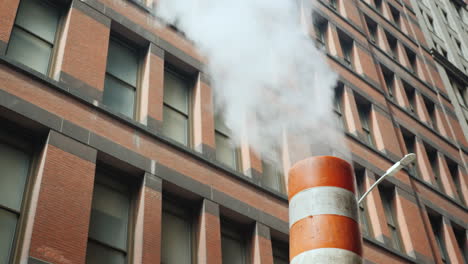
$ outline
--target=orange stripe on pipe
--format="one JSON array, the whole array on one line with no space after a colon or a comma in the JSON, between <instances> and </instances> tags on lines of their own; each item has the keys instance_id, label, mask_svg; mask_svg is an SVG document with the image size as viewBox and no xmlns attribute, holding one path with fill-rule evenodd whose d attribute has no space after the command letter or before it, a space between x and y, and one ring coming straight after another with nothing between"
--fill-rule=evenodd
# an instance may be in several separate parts
<instances>
[{"instance_id":1,"label":"orange stripe on pipe","mask_svg":"<svg viewBox=\"0 0 468 264\"><path fill-rule=\"evenodd\" d=\"M290 237L295 238L290 240L290 261L297 255L310 250L321 248L337 248L351 251L362 257L362 249L360 232L358 223L352 219L347 217L336 215L318 215L305 218L295 223L290 230Z\"/></svg>"},{"instance_id":2,"label":"orange stripe on pipe","mask_svg":"<svg viewBox=\"0 0 468 264\"><path fill-rule=\"evenodd\" d=\"M290 169L288 181L289 183L288 190L290 199L299 192L309 188L321 186L331 186L344 188L356 194L354 184L353 171L351 165L347 162L341 159L331 156L321 156L319 157L314 157L303 160L297 163Z\"/></svg>"}]
</instances>

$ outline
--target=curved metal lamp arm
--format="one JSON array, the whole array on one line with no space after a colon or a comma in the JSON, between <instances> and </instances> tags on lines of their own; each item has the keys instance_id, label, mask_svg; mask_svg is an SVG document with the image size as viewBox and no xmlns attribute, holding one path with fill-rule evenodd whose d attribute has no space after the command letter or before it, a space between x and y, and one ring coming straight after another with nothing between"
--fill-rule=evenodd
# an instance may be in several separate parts
<instances>
[{"instance_id":1,"label":"curved metal lamp arm","mask_svg":"<svg viewBox=\"0 0 468 264\"><path fill-rule=\"evenodd\" d=\"M404 167L409 165L410 164L415 160L416 156L413 152L409 154L405 155L401 160L396 163L391 167L373 184L362 196L358 201L358 204L360 204L371 191L385 178L391 175L393 175L397 172Z\"/></svg>"}]
</instances>

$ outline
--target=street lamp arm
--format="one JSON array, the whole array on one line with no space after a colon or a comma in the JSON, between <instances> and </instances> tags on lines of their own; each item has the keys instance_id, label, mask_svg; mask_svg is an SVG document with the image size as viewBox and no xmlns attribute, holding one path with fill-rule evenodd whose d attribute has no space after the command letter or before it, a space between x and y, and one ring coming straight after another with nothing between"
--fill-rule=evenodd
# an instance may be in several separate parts
<instances>
[{"instance_id":1,"label":"street lamp arm","mask_svg":"<svg viewBox=\"0 0 468 264\"><path fill-rule=\"evenodd\" d=\"M415 160L416 156L413 152L409 154L405 155L402 159L389 168L370 188L366 191L358 201L358 204L360 204L371 191L382 181L387 177L394 174L404 167L410 164Z\"/></svg>"}]
</instances>

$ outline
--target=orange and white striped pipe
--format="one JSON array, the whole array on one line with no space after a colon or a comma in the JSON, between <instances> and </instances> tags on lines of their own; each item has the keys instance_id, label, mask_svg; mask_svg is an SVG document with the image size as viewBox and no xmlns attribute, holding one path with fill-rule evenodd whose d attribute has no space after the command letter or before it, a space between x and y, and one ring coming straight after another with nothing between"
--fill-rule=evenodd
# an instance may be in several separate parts
<instances>
[{"instance_id":1,"label":"orange and white striped pipe","mask_svg":"<svg viewBox=\"0 0 468 264\"><path fill-rule=\"evenodd\" d=\"M355 186L352 166L344 160L330 156L321 156L305 159L295 164L289 171L288 189L289 203L290 247L290 264L328 263L353 264L362 264L362 239L360 234L358 213Z\"/></svg>"}]
</instances>

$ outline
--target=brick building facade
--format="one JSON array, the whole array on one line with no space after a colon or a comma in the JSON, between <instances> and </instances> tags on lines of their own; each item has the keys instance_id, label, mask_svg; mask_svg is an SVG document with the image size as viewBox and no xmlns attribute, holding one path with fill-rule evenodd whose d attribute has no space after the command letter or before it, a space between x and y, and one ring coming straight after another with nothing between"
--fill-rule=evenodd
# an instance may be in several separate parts
<instances>
[{"instance_id":1,"label":"brick building facade","mask_svg":"<svg viewBox=\"0 0 468 264\"><path fill-rule=\"evenodd\" d=\"M285 189L287 162L281 166L269 163L254 153L245 142L239 149L229 146L229 131L213 114L212 92L207 74L203 72L203 59L181 33L169 27L156 26L157 20L150 12L151 1L101 0L74 0L70 2L47 0L0 0L0 263L288 263L288 207ZM359 191L365 190L390 166L408 152L417 153L417 164L390 178L369 196L360 208L365 263L466 263L467 259L468 143L419 25L414 9L409 0L319 0L313 3L316 7L311 36L325 51L328 62L340 75L335 98L335 112L341 120L352 155Z\"/></svg>"}]
</instances>

